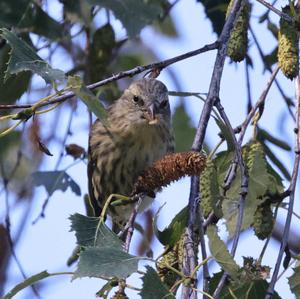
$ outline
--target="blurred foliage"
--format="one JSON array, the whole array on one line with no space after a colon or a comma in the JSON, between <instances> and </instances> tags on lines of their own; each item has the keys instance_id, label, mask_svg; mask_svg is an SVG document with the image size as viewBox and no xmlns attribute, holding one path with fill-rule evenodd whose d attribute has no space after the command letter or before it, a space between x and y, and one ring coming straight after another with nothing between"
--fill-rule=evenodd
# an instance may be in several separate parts
<instances>
[{"instance_id":1,"label":"blurred foliage","mask_svg":"<svg viewBox=\"0 0 300 299\"><path fill-rule=\"evenodd\" d=\"M52 1L11 0L0 2L0 25L1 29L0 50L0 104L18 104L35 103L41 98L54 92L60 94L59 88L68 81L66 89L74 91L86 106L86 110L104 120L106 113L105 107L117 99L127 84L127 79L100 87L92 93L85 85L102 80L115 73L160 60L153 45L147 46L139 36L142 29L149 25L162 36L176 40L180 37L180 29L170 11L174 2L163 0L59 0L60 10L51 15L49 8ZM24 127L13 131L0 139L0 175L2 179L1 191L13 196L13 212L19 203L31 204L34 192L33 186L44 186L48 200L57 189L63 192L69 189L76 195L81 196L81 188L66 171L72 164L62 169L61 162L64 158L65 146L72 132L77 133L71 122L78 116L77 104L71 99L63 106L49 106L36 110L9 109L1 111L1 130L11 127L18 118L24 121ZM249 188L245 205L245 215L242 226L243 230L254 229L258 238L268 238L274 224L274 209L282 200L280 194L283 190L281 174L288 182L291 178L290 172L274 149L290 152L291 148L287 141L257 126L256 137L243 146L243 154L249 176ZM109 279L97 295L105 297L118 283L118 278L125 278L138 270L138 263L143 257L131 255L124 248L123 240L116 235L98 218L75 214L70 217L71 229L75 231L78 247L79 262L74 277L105 277ZM211 152L209 169L202 175L201 191L209 200L209 210L204 213L206 219L212 212L225 223L230 236L234 235L239 208L240 188L240 173L238 172L230 188L224 194L223 183L234 156L234 141L227 126L215 113L214 118L220 131L219 136L227 145L227 151ZM213 293L224 271L231 275L220 298L264 298L269 285L266 279L270 271L256 261L244 258L244 266L237 264L218 234L217 226L208 226L207 231L209 247L214 260L221 266L222 272L216 273L209 282L209 293ZM188 285L191 281L189 277L185 277L178 265L182 262L183 256L177 246L183 239L188 219L188 209L184 207L163 231L157 228L158 212L154 221L154 233L166 251L162 255L174 258L164 260L163 270L176 277L171 284L164 284L156 269L148 266L142 276L143 285L140 294L143 298L173 298L179 285L173 285L178 282ZM178 102L173 115L177 153L190 149L196 132L187 109L187 102ZM216 35L221 33L229 0L199 0ZM52 275L45 271L29 278L14 288L5 298L10 298L23 288ZM271 20L268 11L259 18L259 23L264 24L269 34L277 38L279 26ZM86 155L85 148L71 144L66 148L67 154L78 160L72 163L83 162ZM278 46L268 53L261 53L265 70L277 63ZM299 266L289 279L291 290L299 297ZM53 153L58 163L49 163L50 170L38 171L44 156ZM64 71L51 67L58 52L67 63L60 66ZM205 100L200 93L177 93L172 94L181 97L194 96L199 100ZM41 109L55 109L53 116L48 118L40 118ZM249 66L254 67L253 59L245 46L244 51ZM166 69L179 91L177 74ZM120 39L115 20L119 20L124 29ZM5 269L0 269L0 286L5 284ZM57 152L47 150L49 144L61 149ZM46 84L37 84L36 75L44 79ZM7 246L5 238L0 238L0 248ZM26 219L30 213L25 208L22 220ZM71 115L69 123L65 125L68 110ZM8 219L5 211L1 211L3 218ZM145 230L140 226L140 233L145 234ZM276 292L273 298L280 298ZM42 98L44 104L48 98ZM47 205L45 201L42 213ZM83 117L89 118L88 112ZM150 241L153 235L147 237Z\"/></svg>"},{"instance_id":2,"label":"blurred foliage","mask_svg":"<svg viewBox=\"0 0 300 299\"><path fill-rule=\"evenodd\" d=\"M191 124L191 120L189 115L187 113L184 105L180 103L176 108L172 118L175 137L175 151L178 152L185 151L191 148L191 147L196 130Z\"/></svg>"},{"instance_id":3,"label":"blurred foliage","mask_svg":"<svg viewBox=\"0 0 300 299\"><path fill-rule=\"evenodd\" d=\"M197 2L201 2L204 7L205 13L207 17L211 21L213 29L215 33L220 34L223 28L225 21L225 17L227 8L229 1L230 0L217 0L213 1L207 0L197 0Z\"/></svg>"}]
</instances>

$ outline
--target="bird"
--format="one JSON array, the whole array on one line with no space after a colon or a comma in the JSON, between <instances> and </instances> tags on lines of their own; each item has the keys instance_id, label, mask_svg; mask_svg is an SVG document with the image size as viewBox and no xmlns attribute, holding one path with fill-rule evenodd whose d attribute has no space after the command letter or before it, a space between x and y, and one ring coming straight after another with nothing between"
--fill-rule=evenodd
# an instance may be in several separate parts
<instances>
[{"instance_id":1,"label":"bird","mask_svg":"<svg viewBox=\"0 0 300 299\"><path fill-rule=\"evenodd\" d=\"M95 215L99 216L108 197L112 194L118 194L126 196L130 196L134 184L137 178L155 161L161 158L168 153L174 152L174 138L171 121L171 114L167 87L159 80L152 78L143 78L132 83L124 92L107 110L107 118L105 123L97 118L90 131L88 153L88 185L90 200L93 206ZM128 220L133 209L133 204L129 204L113 207L109 206L108 213L112 220L114 230L118 231L122 229ZM149 198L143 200L139 210L144 210L151 202Z\"/></svg>"}]
</instances>

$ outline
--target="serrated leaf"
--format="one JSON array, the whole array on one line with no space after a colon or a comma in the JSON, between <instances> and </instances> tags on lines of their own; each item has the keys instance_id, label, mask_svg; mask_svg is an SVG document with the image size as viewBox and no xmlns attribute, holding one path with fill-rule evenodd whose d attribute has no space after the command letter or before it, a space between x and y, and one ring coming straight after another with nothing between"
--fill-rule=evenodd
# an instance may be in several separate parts
<instances>
[{"instance_id":1,"label":"serrated leaf","mask_svg":"<svg viewBox=\"0 0 300 299\"><path fill-rule=\"evenodd\" d=\"M89 89L83 84L82 79L78 76L69 76L68 79L68 85L75 94L83 101L90 111L92 111L101 121L105 121L105 120L107 116L107 112L103 105L101 103Z\"/></svg>"},{"instance_id":2,"label":"serrated leaf","mask_svg":"<svg viewBox=\"0 0 300 299\"><path fill-rule=\"evenodd\" d=\"M296 296L297 299L300 299L300 267L293 268L294 272L288 279L288 282L292 293Z\"/></svg>"},{"instance_id":3,"label":"serrated leaf","mask_svg":"<svg viewBox=\"0 0 300 299\"><path fill-rule=\"evenodd\" d=\"M212 255L225 272L227 272L233 279L237 279L238 275L239 267L236 263L233 258L230 254L225 244L220 238L217 233L217 229L216 226L210 225L209 225L207 229L207 234L209 241L209 247Z\"/></svg>"},{"instance_id":4,"label":"serrated leaf","mask_svg":"<svg viewBox=\"0 0 300 299\"><path fill-rule=\"evenodd\" d=\"M267 163L264 152L257 150L254 154L252 166L248 171L249 178L248 193L246 197L244 210L244 214L242 226L242 230L248 229L253 222L253 217L258 205L263 204L262 197L268 193L272 193L281 192L282 188L282 184L279 183L277 176L272 173L271 166ZM239 211L240 187L240 173L239 169L230 189L226 192L226 197L223 201L222 206L223 215L226 220L226 227L231 237L235 234L236 222ZM222 155L225 162L223 166L228 166L229 157L233 155L224 153ZM220 165L220 161L217 161L217 165ZM250 144L246 146L250 147Z\"/></svg>"},{"instance_id":5,"label":"serrated leaf","mask_svg":"<svg viewBox=\"0 0 300 299\"><path fill-rule=\"evenodd\" d=\"M266 280L261 280L263 279L248 281L242 279L236 282L230 282L223 287L222 292L219 299L231 299L235 298L248 299L257 299L264 298L267 293L268 288L269 284ZM223 274L223 270L222 272L215 273L209 282L209 293L212 294L217 286ZM282 298L275 291L272 298L277 299Z\"/></svg>"},{"instance_id":6,"label":"serrated leaf","mask_svg":"<svg viewBox=\"0 0 300 299\"><path fill-rule=\"evenodd\" d=\"M74 274L73 279L80 277L117 277L121 279L124 278L137 271L138 267L138 261L142 258L135 256L131 255L119 249L111 247L87 247L81 252L77 270L76 270Z\"/></svg>"},{"instance_id":7,"label":"serrated leaf","mask_svg":"<svg viewBox=\"0 0 300 299\"><path fill-rule=\"evenodd\" d=\"M184 105L181 105L177 106L173 115L172 120L175 137L175 150L176 152L180 152L188 150L191 146L193 141L196 130L191 124L191 120L185 109Z\"/></svg>"},{"instance_id":8,"label":"serrated leaf","mask_svg":"<svg viewBox=\"0 0 300 299\"><path fill-rule=\"evenodd\" d=\"M90 5L98 5L112 11L117 19L119 19L125 28L130 38L131 37L135 37L140 32L142 28L151 23L163 12L160 4L156 2L152 2L150 3L142 0L138 1L132 0L125 0L121 1L117 0L87 0Z\"/></svg>"},{"instance_id":9,"label":"serrated leaf","mask_svg":"<svg viewBox=\"0 0 300 299\"><path fill-rule=\"evenodd\" d=\"M140 293L142 299L163 299L161 298L168 299L174 298L176 297L172 294L171 294L167 287L161 282L160 278L157 273L152 267L148 266L146 266L147 271L145 275L142 277L143 285L142 289Z\"/></svg>"},{"instance_id":10,"label":"serrated leaf","mask_svg":"<svg viewBox=\"0 0 300 299\"><path fill-rule=\"evenodd\" d=\"M4 82L5 73L9 59L9 46L5 44L0 50L0 103L5 104L11 104L16 102L22 95L27 90L32 74L29 72L24 72L12 75Z\"/></svg>"},{"instance_id":11,"label":"serrated leaf","mask_svg":"<svg viewBox=\"0 0 300 299\"><path fill-rule=\"evenodd\" d=\"M60 190L64 192L70 187L73 192L77 195L79 196L81 195L81 191L79 185L64 171L40 171L32 174L33 179L35 186L39 186L43 185L45 187L48 194L50 197L56 190Z\"/></svg>"},{"instance_id":12,"label":"serrated leaf","mask_svg":"<svg viewBox=\"0 0 300 299\"><path fill-rule=\"evenodd\" d=\"M62 38L64 35L63 28L62 24L61 24L48 15L39 5L32 1L28 0L12 0L8 1L0 1L0 27L14 27L22 29L22 32L32 32L46 37L55 40Z\"/></svg>"},{"instance_id":13,"label":"serrated leaf","mask_svg":"<svg viewBox=\"0 0 300 299\"><path fill-rule=\"evenodd\" d=\"M166 228L162 231L159 230L157 226L157 221L159 213L162 207L161 207L157 213L156 214L153 223L154 228L154 232L159 241L164 245L167 246L173 247L181 237L182 234L187 225L188 219L188 211L187 207L183 208L173 219L167 228Z\"/></svg>"},{"instance_id":14,"label":"serrated leaf","mask_svg":"<svg viewBox=\"0 0 300 299\"><path fill-rule=\"evenodd\" d=\"M23 71L30 71L37 74L43 78L47 83L51 83L53 84L57 81L63 81L65 78L64 72L58 69L53 69L49 64L36 54L36 52L26 43L21 39L17 37L14 33L10 31L5 28L1 28L1 36L8 41L12 49L10 53L10 58L8 63L6 72L5 76L5 80L9 79L10 74L16 74Z\"/></svg>"},{"instance_id":15,"label":"serrated leaf","mask_svg":"<svg viewBox=\"0 0 300 299\"><path fill-rule=\"evenodd\" d=\"M18 292L31 285L41 280L50 276L50 275L47 271L43 271L39 273L28 278L21 283L18 284L5 295L2 299L10 299L15 296Z\"/></svg>"},{"instance_id":16,"label":"serrated leaf","mask_svg":"<svg viewBox=\"0 0 300 299\"><path fill-rule=\"evenodd\" d=\"M77 213L70 216L71 224L71 231L75 231L77 242L78 245L87 247L90 246L94 246L103 248L108 247L114 248L122 251L122 242L115 233L114 233L102 222L99 223L99 217L88 217ZM97 236L95 235L97 231Z\"/></svg>"}]
</instances>

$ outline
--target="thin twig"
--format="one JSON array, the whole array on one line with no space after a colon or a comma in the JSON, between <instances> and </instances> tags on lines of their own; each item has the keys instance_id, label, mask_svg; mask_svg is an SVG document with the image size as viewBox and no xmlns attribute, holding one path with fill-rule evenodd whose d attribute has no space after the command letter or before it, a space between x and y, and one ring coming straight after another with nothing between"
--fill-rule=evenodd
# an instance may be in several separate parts
<instances>
[{"instance_id":1,"label":"thin twig","mask_svg":"<svg viewBox=\"0 0 300 299\"><path fill-rule=\"evenodd\" d=\"M265 101L269 91L274 81L279 70L278 66L273 72L266 86L258 100L252 108L248 114L246 118L242 124L237 127L239 128L234 130L235 133L240 133L238 141L239 145L241 146L243 142L244 136L249 125L251 121L257 110ZM223 188L226 192L231 185L235 177L237 168L236 167L237 163L234 159L233 162L230 167L228 173L227 173L224 181L225 181ZM203 225L204 231L208 225L212 223L217 223L218 219L212 211L203 224ZM287 197L290 194L288 190L282 194L283 198Z\"/></svg>"},{"instance_id":2,"label":"thin twig","mask_svg":"<svg viewBox=\"0 0 300 299\"><path fill-rule=\"evenodd\" d=\"M210 116L215 100L219 97L220 85L225 60L227 53L227 44L229 39L230 33L240 9L241 3L242 0L237 0L234 4L231 12L226 21L218 41L220 46L218 50L213 71L207 98L204 105L199 121L192 147L193 150L200 151L202 147L206 130ZM193 246L197 247L197 243L194 236L194 226L197 214L199 203L199 178L194 176L191 179L191 186L189 198L189 203L188 226L185 233L184 249L183 273L189 277L196 265L196 258ZM183 299L190 298L197 298L197 293L187 286L183 286L181 297Z\"/></svg>"},{"instance_id":3,"label":"thin twig","mask_svg":"<svg viewBox=\"0 0 300 299\"><path fill-rule=\"evenodd\" d=\"M8 185L9 181L5 178L5 175L3 169L2 170L3 165L1 164L0 163L3 179L3 183L5 191L5 198L6 214L5 218L6 232L10 248L11 253L23 278L23 279L27 279L27 276L20 261L19 260L16 254L14 246L14 242L11 236L11 231L10 226L11 228L10 215L10 210L8 196ZM33 292L38 299L42 299L38 291L34 285L30 285Z\"/></svg>"},{"instance_id":4,"label":"thin twig","mask_svg":"<svg viewBox=\"0 0 300 299\"><path fill-rule=\"evenodd\" d=\"M265 101L271 87L278 73L279 69L278 65L273 72L271 76L267 83L266 87L265 88L260 96L258 100L248 114L245 120L240 127L241 129L238 141L240 146L242 144L245 133L248 126L251 120L255 114L257 110Z\"/></svg>"},{"instance_id":5,"label":"thin twig","mask_svg":"<svg viewBox=\"0 0 300 299\"><path fill-rule=\"evenodd\" d=\"M143 198L143 195L138 195L138 197L137 201L134 206L134 208L126 225L122 232L122 235L126 234L125 235L124 251L129 252L129 249L133 234L134 230L134 225L136 217L138 213L138 210ZM126 285L126 281L127 280L123 279L119 281L119 292L124 293L125 291Z\"/></svg>"},{"instance_id":6,"label":"thin twig","mask_svg":"<svg viewBox=\"0 0 300 299\"><path fill-rule=\"evenodd\" d=\"M233 256L235 255L239 239L242 225L243 221L244 209L245 204L246 196L248 192L248 177L246 169L243 161L241 145L236 139L234 131L221 103L219 99L215 104L227 128L229 129L231 137L234 143L235 151L235 156L234 160L236 160L239 166L241 174L241 182L239 204L238 216L237 219L235 233L233 240L233 244L231 250L231 255ZM215 299L219 298L227 277L229 275L225 272L218 285L213 295ZM229 175L228 180L231 180L231 177ZM226 181L224 185L228 185ZM226 192L226 189L223 191Z\"/></svg>"},{"instance_id":7,"label":"thin twig","mask_svg":"<svg viewBox=\"0 0 300 299\"><path fill-rule=\"evenodd\" d=\"M286 246L288 242L288 239L293 212L295 193L296 185L298 174L299 169L300 153L300 131L299 133L300 127L299 121L300 119L300 80L299 75L295 78L296 100L296 113L295 130L294 128L295 136L295 157L293 170L290 184L288 190L290 190L290 195L289 206L283 233L280 248L276 262L274 270L265 299L271 299L274 293L274 290L281 263Z\"/></svg>"},{"instance_id":8,"label":"thin twig","mask_svg":"<svg viewBox=\"0 0 300 299\"><path fill-rule=\"evenodd\" d=\"M277 9L272 5L264 0L255 0L260 3L279 16L285 20L290 23L294 23L295 22L293 18L287 14Z\"/></svg>"},{"instance_id":9,"label":"thin twig","mask_svg":"<svg viewBox=\"0 0 300 299\"><path fill-rule=\"evenodd\" d=\"M95 89L99 87L126 77L131 77L138 74L148 70L157 69L161 70L175 63L200 54L208 51L215 50L219 47L219 41L204 46L200 48L180 55L166 60L142 66L138 66L132 69L120 72L105 79L89 85L86 87L91 90ZM44 106L62 102L66 100L75 96L74 92L69 92L64 93L61 95L53 97L52 99L46 102L40 104L39 107L43 107ZM0 109L6 110L10 109L25 108L30 108L35 104L34 103L30 104L26 104L16 105L17 104L9 105L0 105Z\"/></svg>"},{"instance_id":10,"label":"thin twig","mask_svg":"<svg viewBox=\"0 0 300 299\"><path fill-rule=\"evenodd\" d=\"M252 100L251 91L251 87L249 71L249 64L247 63L247 59L245 59L245 72L246 78L247 94L247 112L248 114L252 107Z\"/></svg>"}]
</instances>

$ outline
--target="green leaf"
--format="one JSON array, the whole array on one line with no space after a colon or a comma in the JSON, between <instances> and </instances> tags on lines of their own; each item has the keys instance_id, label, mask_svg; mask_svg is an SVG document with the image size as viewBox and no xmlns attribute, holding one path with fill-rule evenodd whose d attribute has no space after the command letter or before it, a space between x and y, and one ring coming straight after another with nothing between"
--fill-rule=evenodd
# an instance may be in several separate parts
<instances>
[{"instance_id":1,"label":"green leaf","mask_svg":"<svg viewBox=\"0 0 300 299\"><path fill-rule=\"evenodd\" d=\"M218 35L220 34L223 28L225 21L225 15L228 4L228 0L217 0L213 1L209 0L200 0L197 2L201 2L203 4L204 8L207 18L211 21L213 29Z\"/></svg>"},{"instance_id":2,"label":"green leaf","mask_svg":"<svg viewBox=\"0 0 300 299\"><path fill-rule=\"evenodd\" d=\"M264 146L264 150L267 156L274 165L280 170L282 174L285 178L285 179L289 181L291 180L291 176L289 172L285 166L271 150L265 143Z\"/></svg>"},{"instance_id":3,"label":"green leaf","mask_svg":"<svg viewBox=\"0 0 300 299\"><path fill-rule=\"evenodd\" d=\"M103 105L101 103L95 96L83 83L80 77L78 76L69 76L68 79L68 86L70 86L72 91L83 101L90 111L92 111L101 121L105 121L105 120L107 116L107 112Z\"/></svg>"},{"instance_id":4,"label":"green leaf","mask_svg":"<svg viewBox=\"0 0 300 299\"><path fill-rule=\"evenodd\" d=\"M64 5L63 10L64 8L64 15L67 20L74 24L78 22L89 27L92 18L91 17L91 5L90 5L84 0L58 0Z\"/></svg>"},{"instance_id":5,"label":"green leaf","mask_svg":"<svg viewBox=\"0 0 300 299\"><path fill-rule=\"evenodd\" d=\"M300 268L299 266L293 269L294 271L293 275L288 278L288 282L291 290L292 292L296 297L298 299L300 298Z\"/></svg>"},{"instance_id":6,"label":"green leaf","mask_svg":"<svg viewBox=\"0 0 300 299\"><path fill-rule=\"evenodd\" d=\"M0 50L0 103L5 104L11 104L16 102L22 95L27 90L32 74L29 72L25 72L19 73L15 75L10 76L6 81L4 79L8 61L9 61L9 46L5 44Z\"/></svg>"},{"instance_id":7,"label":"green leaf","mask_svg":"<svg viewBox=\"0 0 300 299\"><path fill-rule=\"evenodd\" d=\"M214 117L214 119L216 123L221 131L222 136L225 140L227 144L227 147L228 151L233 151L234 149L234 141L231 135L230 131L226 125L221 119Z\"/></svg>"},{"instance_id":8,"label":"green leaf","mask_svg":"<svg viewBox=\"0 0 300 299\"><path fill-rule=\"evenodd\" d=\"M16 74L23 71L30 71L37 74L43 78L46 82L54 84L56 80L61 81L65 78L64 72L58 69L53 69L50 65L37 55L35 51L26 43L21 39L17 37L14 33L2 27L1 32L1 36L8 41L12 49L5 76L5 80L9 79L10 74Z\"/></svg>"},{"instance_id":9,"label":"green leaf","mask_svg":"<svg viewBox=\"0 0 300 299\"><path fill-rule=\"evenodd\" d=\"M79 185L64 171L42 171L44 172L39 171L32 174L33 179L36 186L40 186L42 185L45 187L48 194L50 197L56 190L60 190L64 192L66 191L69 186L73 192L77 195L79 196L81 195L81 191Z\"/></svg>"},{"instance_id":10,"label":"green leaf","mask_svg":"<svg viewBox=\"0 0 300 299\"><path fill-rule=\"evenodd\" d=\"M8 1L1 1L0 4L0 27L14 27L22 29L22 33L26 31L35 33L46 37L53 40L57 40L63 37L64 33L63 26L58 22L48 15L38 4L33 1L27 0L12 0Z\"/></svg>"},{"instance_id":11,"label":"green leaf","mask_svg":"<svg viewBox=\"0 0 300 299\"><path fill-rule=\"evenodd\" d=\"M142 277L143 285L142 289L140 293L142 299L163 299L161 298L168 299L174 298L176 297L172 294L171 294L167 287L161 282L160 278L156 272L152 267L148 266L146 266L147 271L145 275Z\"/></svg>"},{"instance_id":12,"label":"green leaf","mask_svg":"<svg viewBox=\"0 0 300 299\"><path fill-rule=\"evenodd\" d=\"M70 216L71 224L71 231L75 231L77 242L78 245L87 247L88 246L95 246L103 248L104 247L111 247L117 249L122 250L122 242L117 235L110 230L103 222L98 222L100 221L98 217L88 217L77 213ZM95 235L97 231L97 236Z\"/></svg>"},{"instance_id":13,"label":"green leaf","mask_svg":"<svg viewBox=\"0 0 300 299\"><path fill-rule=\"evenodd\" d=\"M96 297L103 298L107 299L107 297L112 289L118 285L118 280L115 278L113 278L106 283L103 286L96 294Z\"/></svg>"},{"instance_id":14,"label":"green leaf","mask_svg":"<svg viewBox=\"0 0 300 299\"><path fill-rule=\"evenodd\" d=\"M255 142L244 147L243 150L245 152L245 160L250 159L251 157L252 162L251 166L248 170L249 179L248 192L245 202L244 214L242 226L242 230L249 228L253 222L253 216L258 206L264 202L264 194L282 192L282 185L277 176L272 173L271 167L266 160L262 145L261 145L259 149L252 150L252 156L250 157L249 150L251 146L255 145ZM240 185L240 172L239 169L230 189L226 192L226 197L223 201L222 208L223 214L226 221L226 226L231 237L235 234L236 222L239 213ZM227 154L225 153L221 155L224 156L226 162L223 166L228 165L229 158L232 154ZM221 164L219 160L217 164Z\"/></svg>"},{"instance_id":15,"label":"green leaf","mask_svg":"<svg viewBox=\"0 0 300 299\"><path fill-rule=\"evenodd\" d=\"M167 246L173 247L181 237L187 225L188 219L188 211L187 207L183 208L173 219L167 228L166 227L163 231L159 231L157 227L157 221L159 213L162 207L161 207L155 216L153 224L154 228L154 232L159 241L164 245Z\"/></svg>"},{"instance_id":16,"label":"green leaf","mask_svg":"<svg viewBox=\"0 0 300 299\"><path fill-rule=\"evenodd\" d=\"M131 255L119 249L112 247L87 247L81 252L77 270L76 270L74 274L73 279L80 277L117 277L121 279L124 278L137 271L138 267L138 261L142 258L135 256Z\"/></svg>"},{"instance_id":17,"label":"green leaf","mask_svg":"<svg viewBox=\"0 0 300 299\"><path fill-rule=\"evenodd\" d=\"M220 299L232 299L236 298L247 299L257 299L264 298L267 293L269 283L265 280L260 279L256 280L252 280L242 279L237 281L227 283L223 288L221 294ZM224 272L223 271L215 273L211 279L209 283L209 293L212 294L216 288ZM276 291L272 298L277 299L281 298Z\"/></svg>"},{"instance_id":18,"label":"green leaf","mask_svg":"<svg viewBox=\"0 0 300 299\"><path fill-rule=\"evenodd\" d=\"M136 1L134 0L125 0L121 1L117 0L87 0L90 5L98 5L112 11L117 19L119 19L125 28L128 34L131 38L136 36L146 25L151 24L154 20L158 18L163 11L162 10L161 5L157 2L152 2L150 3L143 0Z\"/></svg>"},{"instance_id":19,"label":"green leaf","mask_svg":"<svg viewBox=\"0 0 300 299\"><path fill-rule=\"evenodd\" d=\"M174 38L178 38L179 37L179 33L177 29L174 21L171 15L167 15L163 20L159 20L154 23L155 25L155 29L159 32L168 37Z\"/></svg>"},{"instance_id":20,"label":"green leaf","mask_svg":"<svg viewBox=\"0 0 300 299\"><path fill-rule=\"evenodd\" d=\"M99 28L94 32L92 41L91 46L88 57L88 63L90 67L89 74L91 82L95 82L105 78L105 76L108 72L108 67L112 60L114 59L117 45L115 38L115 34L113 29L111 25L107 24Z\"/></svg>"},{"instance_id":21,"label":"green leaf","mask_svg":"<svg viewBox=\"0 0 300 299\"><path fill-rule=\"evenodd\" d=\"M283 140L280 139L275 137L271 134L263 129L260 128L258 131L257 135L257 139L261 141L264 145L264 141L268 141L273 144L279 147L284 150L289 151L291 151L291 149L290 145Z\"/></svg>"},{"instance_id":22,"label":"green leaf","mask_svg":"<svg viewBox=\"0 0 300 299\"><path fill-rule=\"evenodd\" d=\"M50 276L52 276L46 271L42 271L44 272L41 272L28 278L21 283L18 284L5 295L2 299L10 299L15 296L18 292L31 285L41 280Z\"/></svg>"},{"instance_id":23,"label":"green leaf","mask_svg":"<svg viewBox=\"0 0 300 299\"><path fill-rule=\"evenodd\" d=\"M180 152L188 150L191 146L193 141L196 130L191 124L191 120L186 111L184 105L180 105L176 107L172 120L175 137L175 150L176 152Z\"/></svg>"},{"instance_id":24,"label":"green leaf","mask_svg":"<svg viewBox=\"0 0 300 299\"><path fill-rule=\"evenodd\" d=\"M230 254L225 244L220 238L217 233L217 228L213 225L209 225L207 229L207 234L209 241L209 247L212 255L225 272L227 272L233 279L237 279L238 275L239 267L236 263L233 258Z\"/></svg>"},{"instance_id":25,"label":"green leaf","mask_svg":"<svg viewBox=\"0 0 300 299\"><path fill-rule=\"evenodd\" d=\"M8 157L7 156L8 152L12 152L12 149L20 146L21 134L21 132L17 131L16 131L11 132L11 133L0 138L0 149L1 147L0 155L0 159L4 159ZM1 162L2 164L2 161Z\"/></svg>"}]
</instances>

